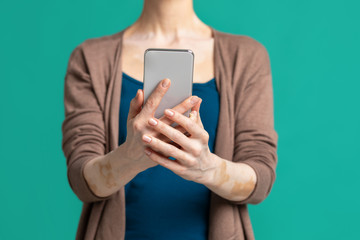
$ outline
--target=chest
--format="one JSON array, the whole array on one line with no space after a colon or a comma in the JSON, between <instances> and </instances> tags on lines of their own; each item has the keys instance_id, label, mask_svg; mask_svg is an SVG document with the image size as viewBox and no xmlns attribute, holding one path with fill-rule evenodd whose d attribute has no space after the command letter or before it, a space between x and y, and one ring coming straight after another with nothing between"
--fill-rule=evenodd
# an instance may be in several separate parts
<instances>
[{"instance_id":1,"label":"chest","mask_svg":"<svg viewBox=\"0 0 360 240\"><path fill-rule=\"evenodd\" d=\"M163 48L186 49L191 49L194 53L194 72L193 83L203 83L207 82L214 77L214 39L210 39L199 41L184 41L173 44L168 44L166 45L148 41L139 41L127 40L125 39L123 43L121 57L122 67L122 71L134 78L140 81L144 81L143 80L144 53L147 48Z\"/></svg>"}]
</instances>

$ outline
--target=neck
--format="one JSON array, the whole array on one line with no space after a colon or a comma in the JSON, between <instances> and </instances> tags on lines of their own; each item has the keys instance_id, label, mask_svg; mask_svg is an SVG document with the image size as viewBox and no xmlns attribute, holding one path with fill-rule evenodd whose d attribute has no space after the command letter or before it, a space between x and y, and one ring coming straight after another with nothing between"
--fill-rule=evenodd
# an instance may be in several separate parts
<instances>
[{"instance_id":1,"label":"neck","mask_svg":"<svg viewBox=\"0 0 360 240\"><path fill-rule=\"evenodd\" d=\"M140 37L142 39L150 39L154 38L172 41L185 37L197 38L209 35L210 31L209 27L200 20L195 13L193 7L193 0L144 0L143 10L140 16L132 26L127 30L129 35Z\"/></svg>"}]
</instances>

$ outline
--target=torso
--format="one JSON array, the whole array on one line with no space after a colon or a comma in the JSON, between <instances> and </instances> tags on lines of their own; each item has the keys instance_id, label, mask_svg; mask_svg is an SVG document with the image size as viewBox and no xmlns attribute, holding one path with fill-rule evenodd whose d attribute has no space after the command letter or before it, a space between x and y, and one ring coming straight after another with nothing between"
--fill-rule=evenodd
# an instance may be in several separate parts
<instances>
[{"instance_id":1,"label":"torso","mask_svg":"<svg viewBox=\"0 0 360 240\"><path fill-rule=\"evenodd\" d=\"M191 49L194 53L195 56L194 61L194 70L193 83L203 83L208 81L215 77L214 74L214 40L210 28L208 32L203 37L194 39L181 39L177 42L169 44L160 43L155 40L138 40L131 37L124 36L121 55L122 61L122 71L134 78L140 81L143 81L144 52L148 48L162 48L185 49Z\"/></svg>"}]
</instances>

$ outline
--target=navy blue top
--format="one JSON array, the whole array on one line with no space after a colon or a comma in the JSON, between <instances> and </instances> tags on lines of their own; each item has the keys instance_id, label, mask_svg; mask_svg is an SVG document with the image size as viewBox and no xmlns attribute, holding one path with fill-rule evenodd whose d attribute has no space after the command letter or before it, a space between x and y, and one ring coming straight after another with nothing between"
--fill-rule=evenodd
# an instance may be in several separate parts
<instances>
[{"instance_id":1,"label":"navy blue top","mask_svg":"<svg viewBox=\"0 0 360 240\"><path fill-rule=\"evenodd\" d=\"M208 239L208 214L210 199L210 190L203 185L195 182L186 180L177 175L170 170L160 165L158 165L142 172L137 175L125 186L126 214L126 225L125 240L137 240L152 239L161 240L165 239L180 240L189 239L204 240ZM219 95L216 86L215 77L206 83L193 83L193 94L201 98L200 115L205 129L209 134L209 149L213 153L218 121L219 109ZM119 145L125 142L127 132L126 125L130 102L135 95L138 89L143 89L143 82L136 80L123 72L119 121Z\"/></svg>"}]
</instances>

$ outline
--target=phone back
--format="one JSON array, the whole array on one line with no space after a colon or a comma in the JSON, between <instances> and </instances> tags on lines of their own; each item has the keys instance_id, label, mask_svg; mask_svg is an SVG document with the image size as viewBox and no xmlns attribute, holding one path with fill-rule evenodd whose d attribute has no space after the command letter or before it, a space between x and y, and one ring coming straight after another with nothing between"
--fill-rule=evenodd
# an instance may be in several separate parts
<instances>
[{"instance_id":1,"label":"phone back","mask_svg":"<svg viewBox=\"0 0 360 240\"><path fill-rule=\"evenodd\" d=\"M188 49L171 49L149 48L144 52L144 104L148 98L159 83L165 78L168 78L172 81L170 87L162 99L155 113L154 117L158 118L162 116L166 108L173 108L187 98L192 95L193 76L194 56L193 52ZM190 112L190 110L183 114L188 117ZM171 126L175 126L178 124L174 124Z\"/></svg>"}]
</instances>

